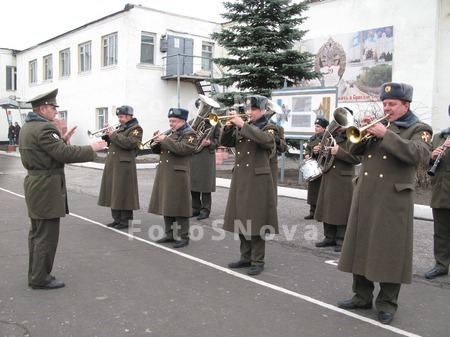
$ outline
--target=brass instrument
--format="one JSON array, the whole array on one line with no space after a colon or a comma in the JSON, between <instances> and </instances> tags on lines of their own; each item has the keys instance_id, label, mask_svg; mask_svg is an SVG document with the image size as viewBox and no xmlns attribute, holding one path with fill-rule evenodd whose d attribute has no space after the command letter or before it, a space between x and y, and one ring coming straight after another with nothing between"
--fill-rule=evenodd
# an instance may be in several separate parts
<instances>
[{"instance_id":1,"label":"brass instrument","mask_svg":"<svg viewBox=\"0 0 450 337\"><path fill-rule=\"evenodd\" d=\"M320 143L320 147L317 159L318 165L322 173L328 171L331 167L334 160L334 155L331 154L330 146L335 146L336 142L333 136L333 133L340 128L346 128L353 124L353 116L347 109L339 107L333 111L333 119L328 126L325 131L322 139Z\"/></svg>"},{"instance_id":2,"label":"brass instrument","mask_svg":"<svg viewBox=\"0 0 450 337\"><path fill-rule=\"evenodd\" d=\"M170 128L161 133L159 133L148 140L144 142L139 142L138 144L138 148L141 150L145 149L145 147L149 146L149 145L151 142L152 141L161 135L165 134L166 135L167 135L171 133L171 129Z\"/></svg>"},{"instance_id":3,"label":"brass instrument","mask_svg":"<svg viewBox=\"0 0 450 337\"><path fill-rule=\"evenodd\" d=\"M196 117L191 124L192 129L197 133L197 145L194 153L199 153L203 149L202 142L205 139L209 138L215 126L210 127L207 131L207 126L205 121L207 117L213 108L218 108L220 107L219 103L208 97L204 95L199 94L200 104L198 109L198 113Z\"/></svg>"},{"instance_id":4,"label":"brass instrument","mask_svg":"<svg viewBox=\"0 0 450 337\"><path fill-rule=\"evenodd\" d=\"M227 122L227 121L236 117L240 117L247 120L249 119L249 115L247 114L241 114L225 116L218 116L217 114L213 113L212 112L209 116L209 120L210 124L214 126L223 121Z\"/></svg>"},{"instance_id":5,"label":"brass instrument","mask_svg":"<svg viewBox=\"0 0 450 337\"><path fill-rule=\"evenodd\" d=\"M282 114L283 112L282 107L280 107L277 103L272 100L268 100L266 112L266 116L269 120L274 114Z\"/></svg>"},{"instance_id":6,"label":"brass instrument","mask_svg":"<svg viewBox=\"0 0 450 337\"><path fill-rule=\"evenodd\" d=\"M381 118L363 127L359 128L355 126L351 126L347 128L346 133L348 140L352 142L353 143L359 143L359 142L367 140L373 137L373 135L372 134L368 134L363 136L363 132L376 124L384 121L385 119L387 122L386 128L390 125L389 116L390 115L386 115Z\"/></svg>"},{"instance_id":7,"label":"brass instrument","mask_svg":"<svg viewBox=\"0 0 450 337\"><path fill-rule=\"evenodd\" d=\"M96 131L92 132L88 130L87 133L90 138L96 137L100 137L104 135L105 131L109 129L115 129L119 128L121 124L119 123L116 124L111 126L109 126L105 127Z\"/></svg>"}]
</instances>

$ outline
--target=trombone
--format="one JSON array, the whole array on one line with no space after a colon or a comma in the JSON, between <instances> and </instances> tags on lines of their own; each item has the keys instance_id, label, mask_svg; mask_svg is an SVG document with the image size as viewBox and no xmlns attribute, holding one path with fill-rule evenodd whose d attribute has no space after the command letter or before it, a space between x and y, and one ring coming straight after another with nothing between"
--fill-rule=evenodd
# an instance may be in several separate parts
<instances>
[{"instance_id":1,"label":"trombone","mask_svg":"<svg viewBox=\"0 0 450 337\"><path fill-rule=\"evenodd\" d=\"M121 124L119 123L116 124L111 126L109 126L105 127L96 131L92 132L88 130L87 133L90 138L96 137L100 137L103 136L104 132L109 129L115 129L119 128Z\"/></svg>"},{"instance_id":2,"label":"trombone","mask_svg":"<svg viewBox=\"0 0 450 337\"><path fill-rule=\"evenodd\" d=\"M359 128L355 126L351 126L347 128L346 133L347 138L353 143L359 143L359 142L367 140L373 137L373 135L372 134L368 134L363 136L363 132L367 129L378 123L382 122L386 119L387 123L386 127L390 126L389 115L385 115L385 116L361 128Z\"/></svg>"},{"instance_id":3,"label":"trombone","mask_svg":"<svg viewBox=\"0 0 450 337\"><path fill-rule=\"evenodd\" d=\"M170 127L169 129L168 129L161 133L159 133L148 140L144 142L140 142L138 143L138 147L141 151L142 150L146 147L149 146L150 142L152 141L161 135L165 134L166 135L170 133L171 131Z\"/></svg>"},{"instance_id":4,"label":"trombone","mask_svg":"<svg viewBox=\"0 0 450 337\"><path fill-rule=\"evenodd\" d=\"M210 113L209 118L208 116L210 124L213 126L217 125L219 122L223 121L227 121L236 117L240 117L246 120L248 120L249 116L248 114L241 114L225 116L219 116L215 113Z\"/></svg>"}]
</instances>

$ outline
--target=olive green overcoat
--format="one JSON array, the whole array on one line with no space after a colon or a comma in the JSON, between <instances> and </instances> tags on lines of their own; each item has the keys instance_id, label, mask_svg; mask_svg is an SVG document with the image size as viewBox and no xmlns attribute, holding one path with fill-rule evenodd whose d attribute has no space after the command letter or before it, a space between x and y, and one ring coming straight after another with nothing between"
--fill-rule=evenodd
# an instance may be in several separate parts
<instances>
[{"instance_id":1,"label":"olive green overcoat","mask_svg":"<svg viewBox=\"0 0 450 337\"><path fill-rule=\"evenodd\" d=\"M349 145L350 154L363 155L360 173L356 180L347 228L341 255L339 260L338 269L342 271L365 276L369 280L374 282L397 283L411 283L412 277L413 229L413 216L414 212L413 191L415 187L416 168L420 163L429 163L430 155L432 130L430 126L421 122L417 122L406 128L400 127L394 124L390 125L383 139L372 138L368 141Z\"/></svg>"},{"instance_id":2,"label":"olive green overcoat","mask_svg":"<svg viewBox=\"0 0 450 337\"><path fill-rule=\"evenodd\" d=\"M94 160L94 150L89 146L81 146L67 145L61 137L60 132L54 124L35 113L30 112L27 117L26 122L23 126L20 134L19 145L19 149L23 166L29 171L24 180L24 191L29 217L33 219L50 219L64 217L69 211L64 170L64 163L85 162Z\"/></svg>"},{"instance_id":3,"label":"olive green overcoat","mask_svg":"<svg viewBox=\"0 0 450 337\"><path fill-rule=\"evenodd\" d=\"M173 217L188 217L192 216L192 208L190 178L190 159L192 154L196 147L197 134L188 126L181 132L174 132L168 136L160 143L152 142L150 145L153 153L160 153L160 158L155 177L148 212L150 213Z\"/></svg>"},{"instance_id":4,"label":"olive green overcoat","mask_svg":"<svg viewBox=\"0 0 450 337\"><path fill-rule=\"evenodd\" d=\"M256 125L244 124L242 129L231 128L223 130L220 143L224 146L235 147L235 161L224 219L223 229L239 234L257 236L265 233L278 234L277 202L270 164L270 157L276 154L274 134L267 129L261 129Z\"/></svg>"},{"instance_id":5,"label":"olive green overcoat","mask_svg":"<svg viewBox=\"0 0 450 337\"><path fill-rule=\"evenodd\" d=\"M353 191L353 183L352 181L355 176L355 165L359 164L361 160L360 157L350 154L347 149L347 138L340 134L334 137L336 143L339 147L331 166L327 171L322 173L322 179L316 208L314 216L316 220L329 224L338 225L346 225L348 220Z\"/></svg>"},{"instance_id":6,"label":"olive green overcoat","mask_svg":"<svg viewBox=\"0 0 450 337\"><path fill-rule=\"evenodd\" d=\"M431 208L441 208L450 209L450 149L447 148L445 151L445 155L442 156L440 161L435 172L435 176L431 178L432 189ZM436 134L433 138L432 145L433 150L440 146L442 146L448 135L442 136L440 134Z\"/></svg>"},{"instance_id":7,"label":"olive green overcoat","mask_svg":"<svg viewBox=\"0 0 450 337\"><path fill-rule=\"evenodd\" d=\"M140 208L139 200L136 162L136 158L138 150L138 145L142 140L143 131L136 118L133 118L124 125L122 125L108 137L110 142L103 173L98 201L98 206L105 206L115 210L136 210Z\"/></svg>"}]
</instances>

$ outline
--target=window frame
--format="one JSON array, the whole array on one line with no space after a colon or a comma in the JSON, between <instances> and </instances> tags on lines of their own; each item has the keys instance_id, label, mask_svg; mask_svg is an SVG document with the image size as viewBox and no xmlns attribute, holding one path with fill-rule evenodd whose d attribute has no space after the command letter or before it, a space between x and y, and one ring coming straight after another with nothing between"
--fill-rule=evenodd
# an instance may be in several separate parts
<instances>
[{"instance_id":1,"label":"window frame","mask_svg":"<svg viewBox=\"0 0 450 337\"><path fill-rule=\"evenodd\" d=\"M53 65L52 54L48 54L50 55L43 56L43 77L44 81L48 81L53 79Z\"/></svg>"},{"instance_id":2,"label":"window frame","mask_svg":"<svg viewBox=\"0 0 450 337\"><path fill-rule=\"evenodd\" d=\"M102 67L107 67L116 65L118 62L118 33L116 32L104 36L101 38L102 50Z\"/></svg>"},{"instance_id":3,"label":"window frame","mask_svg":"<svg viewBox=\"0 0 450 337\"><path fill-rule=\"evenodd\" d=\"M13 66L6 66L6 90L10 91L14 91L17 90L17 67Z\"/></svg>"},{"instance_id":4,"label":"window frame","mask_svg":"<svg viewBox=\"0 0 450 337\"><path fill-rule=\"evenodd\" d=\"M92 70L92 43L93 42L89 41L84 43L79 44L78 48L79 62L79 73L83 73L88 72Z\"/></svg>"},{"instance_id":5,"label":"window frame","mask_svg":"<svg viewBox=\"0 0 450 337\"><path fill-rule=\"evenodd\" d=\"M34 84L37 83L37 59L35 59L29 62L29 82L30 84Z\"/></svg>"},{"instance_id":6,"label":"window frame","mask_svg":"<svg viewBox=\"0 0 450 337\"><path fill-rule=\"evenodd\" d=\"M214 50L214 43L206 41L202 41L201 65L201 69L204 70L211 71L213 54ZM205 47L210 47L210 50L205 50Z\"/></svg>"},{"instance_id":7,"label":"window frame","mask_svg":"<svg viewBox=\"0 0 450 337\"><path fill-rule=\"evenodd\" d=\"M140 59L140 63L145 64L149 64L154 65L155 63L155 55L156 39L156 35L155 33L145 32L141 32L141 44ZM151 60L148 61L144 60L144 53L150 50L151 50ZM145 37L153 39L153 41L151 42L147 42L143 41L144 36Z\"/></svg>"},{"instance_id":8,"label":"window frame","mask_svg":"<svg viewBox=\"0 0 450 337\"><path fill-rule=\"evenodd\" d=\"M60 77L69 77L71 72L70 65L70 48L66 48L68 49L61 50L59 53L60 59L60 70L59 68L60 73Z\"/></svg>"}]
</instances>

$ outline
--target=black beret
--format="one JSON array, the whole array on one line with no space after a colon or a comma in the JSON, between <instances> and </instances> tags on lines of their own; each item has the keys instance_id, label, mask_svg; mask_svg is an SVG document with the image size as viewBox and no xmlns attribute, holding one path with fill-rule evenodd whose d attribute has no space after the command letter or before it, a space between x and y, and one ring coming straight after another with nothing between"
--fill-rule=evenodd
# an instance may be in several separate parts
<instances>
[{"instance_id":1,"label":"black beret","mask_svg":"<svg viewBox=\"0 0 450 337\"><path fill-rule=\"evenodd\" d=\"M189 111L185 109L181 108L170 108L168 114L168 118L173 117L185 120L185 122L188 118Z\"/></svg>"},{"instance_id":2,"label":"black beret","mask_svg":"<svg viewBox=\"0 0 450 337\"><path fill-rule=\"evenodd\" d=\"M257 108L261 110L266 110L268 101L268 98L264 96L256 95L252 96L247 96L245 100L245 103L246 109L253 108Z\"/></svg>"},{"instance_id":3,"label":"black beret","mask_svg":"<svg viewBox=\"0 0 450 337\"><path fill-rule=\"evenodd\" d=\"M314 124L316 124L320 125L325 128L329 125L329 121L327 119L320 117L315 120Z\"/></svg>"},{"instance_id":4,"label":"black beret","mask_svg":"<svg viewBox=\"0 0 450 337\"><path fill-rule=\"evenodd\" d=\"M26 102L27 103L31 103L32 107L34 108L38 107L42 105L52 105L56 107L60 107L57 105L56 98L58 91L58 89L56 89L52 91L38 96Z\"/></svg>"},{"instance_id":5,"label":"black beret","mask_svg":"<svg viewBox=\"0 0 450 337\"><path fill-rule=\"evenodd\" d=\"M125 115L129 115L133 116L134 110L131 106L125 105L122 106L116 109L116 115L121 115L119 114Z\"/></svg>"},{"instance_id":6,"label":"black beret","mask_svg":"<svg viewBox=\"0 0 450 337\"><path fill-rule=\"evenodd\" d=\"M412 102L413 90L413 86L403 83L399 83L389 82L383 84L381 88L380 96L380 100L383 101L386 99L397 99L405 101Z\"/></svg>"}]
</instances>

